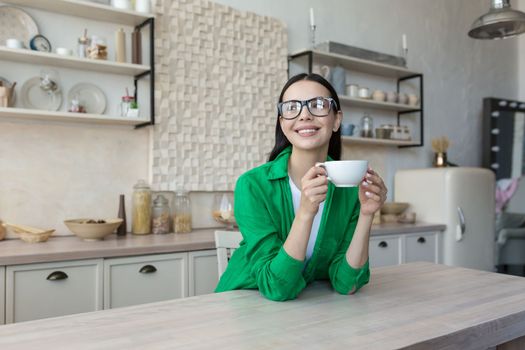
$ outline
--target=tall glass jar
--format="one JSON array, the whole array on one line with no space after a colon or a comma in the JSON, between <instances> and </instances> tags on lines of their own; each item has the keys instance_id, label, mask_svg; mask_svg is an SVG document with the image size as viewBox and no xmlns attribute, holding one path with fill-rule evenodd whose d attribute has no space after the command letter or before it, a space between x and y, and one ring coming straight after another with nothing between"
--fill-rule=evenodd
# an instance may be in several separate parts
<instances>
[{"instance_id":1,"label":"tall glass jar","mask_svg":"<svg viewBox=\"0 0 525 350\"><path fill-rule=\"evenodd\" d=\"M143 180L139 180L133 188L134 190L132 198L132 234L149 234L151 231L151 190L148 184Z\"/></svg>"},{"instance_id":2,"label":"tall glass jar","mask_svg":"<svg viewBox=\"0 0 525 350\"><path fill-rule=\"evenodd\" d=\"M169 233L170 225L170 212L169 201L162 195L158 195L153 202L152 217L152 234L164 234Z\"/></svg>"},{"instance_id":3,"label":"tall glass jar","mask_svg":"<svg viewBox=\"0 0 525 350\"><path fill-rule=\"evenodd\" d=\"M373 120L371 116L366 113L365 113L361 119L361 131L360 136L363 137L369 138L373 137Z\"/></svg>"},{"instance_id":4,"label":"tall glass jar","mask_svg":"<svg viewBox=\"0 0 525 350\"><path fill-rule=\"evenodd\" d=\"M176 192L175 200L174 221L174 233L186 233L191 232L192 228L191 208L191 204L188 192L186 191L180 190Z\"/></svg>"}]
</instances>

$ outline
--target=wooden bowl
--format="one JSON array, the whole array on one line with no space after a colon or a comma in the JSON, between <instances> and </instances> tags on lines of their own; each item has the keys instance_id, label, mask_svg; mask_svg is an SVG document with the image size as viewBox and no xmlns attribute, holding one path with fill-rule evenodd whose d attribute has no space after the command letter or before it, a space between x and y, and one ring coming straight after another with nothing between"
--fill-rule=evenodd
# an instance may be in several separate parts
<instances>
[{"instance_id":1,"label":"wooden bowl","mask_svg":"<svg viewBox=\"0 0 525 350\"><path fill-rule=\"evenodd\" d=\"M67 220L63 222L69 229L73 233L80 238L87 241L102 240L107 236L113 233L120 226L124 219L119 218L113 219L104 219L105 223L87 223L90 219L83 218L79 219Z\"/></svg>"},{"instance_id":2,"label":"wooden bowl","mask_svg":"<svg viewBox=\"0 0 525 350\"><path fill-rule=\"evenodd\" d=\"M385 202L382 207L381 210L381 214L385 214L398 215L405 211L409 206L409 203L399 202Z\"/></svg>"}]
</instances>

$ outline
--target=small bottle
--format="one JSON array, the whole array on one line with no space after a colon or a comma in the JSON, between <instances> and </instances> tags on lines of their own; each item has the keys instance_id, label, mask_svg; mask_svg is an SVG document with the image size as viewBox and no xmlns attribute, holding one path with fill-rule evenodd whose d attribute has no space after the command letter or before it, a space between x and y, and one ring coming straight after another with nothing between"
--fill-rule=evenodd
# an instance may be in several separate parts
<instances>
[{"instance_id":1,"label":"small bottle","mask_svg":"<svg viewBox=\"0 0 525 350\"><path fill-rule=\"evenodd\" d=\"M158 195L153 202L152 221L152 234L165 234L169 233L170 225L170 209L168 201L163 195Z\"/></svg>"},{"instance_id":2,"label":"small bottle","mask_svg":"<svg viewBox=\"0 0 525 350\"><path fill-rule=\"evenodd\" d=\"M141 34L142 36L141 31L135 29L132 33L131 39L132 47L132 63L135 64L142 64L142 49L141 38L142 40Z\"/></svg>"},{"instance_id":3,"label":"small bottle","mask_svg":"<svg viewBox=\"0 0 525 350\"><path fill-rule=\"evenodd\" d=\"M366 113L362 116L361 123L361 135L359 136L369 138L373 137L373 119Z\"/></svg>"},{"instance_id":4,"label":"small bottle","mask_svg":"<svg viewBox=\"0 0 525 350\"><path fill-rule=\"evenodd\" d=\"M78 40L77 53L79 58L86 58L88 54L88 48L90 45L90 41L88 37L87 36L87 28L84 32L83 36L81 36Z\"/></svg>"},{"instance_id":5,"label":"small bottle","mask_svg":"<svg viewBox=\"0 0 525 350\"><path fill-rule=\"evenodd\" d=\"M122 224L118 227L117 232L117 236L125 236L127 233L127 224L126 220L125 203L125 196L121 193L119 201L119 205L118 218L124 219L123 220Z\"/></svg>"},{"instance_id":6,"label":"small bottle","mask_svg":"<svg viewBox=\"0 0 525 350\"><path fill-rule=\"evenodd\" d=\"M188 192L183 190L176 191L175 201L174 220L174 233L186 233L191 232L192 228L191 208L191 204Z\"/></svg>"},{"instance_id":7,"label":"small bottle","mask_svg":"<svg viewBox=\"0 0 525 350\"><path fill-rule=\"evenodd\" d=\"M133 188L134 188L132 203L132 234L149 234L151 231L151 190L148 184L143 180L139 180Z\"/></svg>"},{"instance_id":8,"label":"small bottle","mask_svg":"<svg viewBox=\"0 0 525 350\"><path fill-rule=\"evenodd\" d=\"M116 62L120 62L122 63L126 62L126 58L125 39L125 33L122 27L120 29L116 31L115 38L116 43L115 58Z\"/></svg>"}]
</instances>

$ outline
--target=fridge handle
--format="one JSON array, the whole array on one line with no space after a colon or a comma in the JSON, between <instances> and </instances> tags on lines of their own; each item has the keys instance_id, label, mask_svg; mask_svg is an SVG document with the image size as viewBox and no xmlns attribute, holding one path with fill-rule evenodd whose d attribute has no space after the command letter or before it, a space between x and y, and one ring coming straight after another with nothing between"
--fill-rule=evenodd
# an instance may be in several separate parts
<instances>
[{"instance_id":1,"label":"fridge handle","mask_svg":"<svg viewBox=\"0 0 525 350\"><path fill-rule=\"evenodd\" d=\"M456 233L456 239L457 241L461 241L463 238L464 233L465 235L466 227L464 214L462 208L458 206L457 209L458 216L459 220L459 225L457 226Z\"/></svg>"}]
</instances>

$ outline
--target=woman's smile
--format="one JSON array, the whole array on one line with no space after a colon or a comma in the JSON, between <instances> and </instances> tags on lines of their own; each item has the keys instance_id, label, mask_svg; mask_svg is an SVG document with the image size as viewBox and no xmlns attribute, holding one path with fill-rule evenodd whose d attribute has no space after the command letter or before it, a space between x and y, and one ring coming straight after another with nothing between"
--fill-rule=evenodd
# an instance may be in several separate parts
<instances>
[{"instance_id":1,"label":"woman's smile","mask_svg":"<svg viewBox=\"0 0 525 350\"><path fill-rule=\"evenodd\" d=\"M311 137L317 134L318 134L319 127L311 125L303 125L296 128L295 127L295 132L301 136L304 137Z\"/></svg>"}]
</instances>

